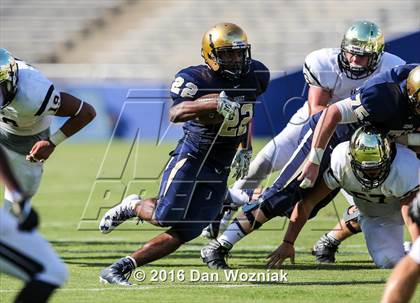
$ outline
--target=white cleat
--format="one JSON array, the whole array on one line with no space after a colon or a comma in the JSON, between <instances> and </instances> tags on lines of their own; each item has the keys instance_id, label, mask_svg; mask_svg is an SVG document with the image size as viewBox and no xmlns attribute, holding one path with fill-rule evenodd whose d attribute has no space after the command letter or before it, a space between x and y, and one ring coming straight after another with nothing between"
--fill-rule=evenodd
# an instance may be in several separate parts
<instances>
[{"instance_id":1,"label":"white cleat","mask_svg":"<svg viewBox=\"0 0 420 303\"><path fill-rule=\"evenodd\" d=\"M137 195L133 194L133 195L128 196L122 200L122 202L107 211L101 220L99 226L100 231L105 234L109 233L113 230L119 225L125 221L129 219L137 216L134 210L137 204L141 201L141 197Z\"/></svg>"}]
</instances>

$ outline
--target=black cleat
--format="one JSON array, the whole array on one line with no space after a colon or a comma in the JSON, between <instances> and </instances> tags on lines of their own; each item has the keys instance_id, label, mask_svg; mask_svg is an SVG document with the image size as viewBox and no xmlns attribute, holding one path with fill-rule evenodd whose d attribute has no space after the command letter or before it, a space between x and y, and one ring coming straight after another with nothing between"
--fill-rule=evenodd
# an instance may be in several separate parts
<instances>
[{"instance_id":1,"label":"black cleat","mask_svg":"<svg viewBox=\"0 0 420 303\"><path fill-rule=\"evenodd\" d=\"M106 284L115 284L125 286L132 286L133 284L127 280L131 277L131 273L135 268L133 261L126 257L119 260L108 267L102 270L99 277L100 282Z\"/></svg>"},{"instance_id":2,"label":"black cleat","mask_svg":"<svg viewBox=\"0 0 420 303\"><path fill-rule=\"evenodd\" d=\"M216 240L212 240L211 242L201 249L201 255L203 262L207 264L208 268L213 269L231 269L228 265L225 260L232 246L228 247L230 248L224 246Z\"/></svg>"},{"instance_id":3,"label":"black cleat","mask_svg":"<svg viewBox=\"0 0 420 303\"><path fill-rule=\"evenodd\" d=\"M318 240L314 246L312 251L312 255L316 256L316 262L319 263L335 263L335 255L338 250L339 242L336 240L332 239L325 234Z\"/></svg>"}]
</instances>

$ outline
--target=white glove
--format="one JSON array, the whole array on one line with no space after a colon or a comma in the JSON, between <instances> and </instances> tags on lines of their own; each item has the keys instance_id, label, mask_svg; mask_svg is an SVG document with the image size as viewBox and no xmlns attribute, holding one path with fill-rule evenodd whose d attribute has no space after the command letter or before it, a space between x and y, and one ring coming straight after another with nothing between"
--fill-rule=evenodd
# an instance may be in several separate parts
<instances>
[{"instance_id":1,"label":"white glove","mask_svg":"<svg viewBox=\"0 0 420 303\"><path fill-rule=\"evenodd\" d=\"M233 119L236 109L240 107L240 104L236 102L230 101L228 97L224 91L223 90L220 94L218 99L217 112L224 116L227 120Z\"/></svg>"},{"instance_id":2,"label":"white glove","mask_svg":"<svg viewBox=\"0 0 420 303\"><path fill-rule=\"evenodd\" d=\"M231 167L234 171L233 178L237 179L236 180L244 178L248 173L251 159L252 157L252 150L242 149L236 153L236 154L232 163Z\"/></svg>"}]
</instances>

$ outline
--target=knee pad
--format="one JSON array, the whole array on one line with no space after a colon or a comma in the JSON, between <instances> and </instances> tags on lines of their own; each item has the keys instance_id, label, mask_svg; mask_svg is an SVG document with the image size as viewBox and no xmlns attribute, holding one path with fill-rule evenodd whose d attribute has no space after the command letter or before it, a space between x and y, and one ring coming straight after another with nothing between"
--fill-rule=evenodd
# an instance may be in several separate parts
<instances>
[{"instance_id":1,"label":"knee pad","mask_svg":"<svg viewBox=\"0 0 420 303\"><path fill-rule=\"evenodd\" d=\"M253 212L245 212L245 215L253 230L255 230L259 229L262 225L262 223L258 222L255 218L255 216L251 213ZM241 227L239 228L243 231ZM239 222L236 223L239 225Z\"/></svg>"},{"instance_id":2,"label":"knee pad","mask_svg":"<svg viewBox=\"0 0 420 303\"><path fill-rule=\"evenodd\" d=\"M346 226L351 233L355 234L359 233L362 231L358 222L358 218L360 213L356 206L352 205L345 210L343 215L343 219L345 222Z\"/></svg>"}]
</instances>

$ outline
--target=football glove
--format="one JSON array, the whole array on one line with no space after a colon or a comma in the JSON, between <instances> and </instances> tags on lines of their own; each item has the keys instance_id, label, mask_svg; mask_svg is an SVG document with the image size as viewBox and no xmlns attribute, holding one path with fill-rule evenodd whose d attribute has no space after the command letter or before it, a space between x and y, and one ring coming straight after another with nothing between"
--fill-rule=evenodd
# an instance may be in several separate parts
<instances>
[{"instance_id":1,"label":"football glove","mask_svg":"<svg viewBox=\"0 0 420 303\"><path fill-rule=\"evenodd\" d=\"M226 120L227 119L232 119L235 115L236 109L240 108L240 104L236 102L230 101L229 98L223 90L219 95L217 107L217 112L224 116Z\"/></svg>"},{"instance_id":2,"label":"football glove","mask_svg":"<svg viewBox=\"0 0 420 303\"><path fill-rule=\"evenodd\" d=\"M232 163L231 167L234 171L233 178L237 179L236 180L244 178L248 173L251 159L252 157L252 150L246 149L240 149L236 154Z\"/></svg>"},{"instance_id":3,"label":"football glove","mask_svg":"<svg viewBox=\"0 0 420 303\"><path fill-rule=\"evenodd\" d=\"M18 229L22 231L31 231L37 227L39 223L38 213L32 208L29 199L25 198L18 202L13 202L11 210L12 214L18 218Z\"/></svg>"}]
</instances>

